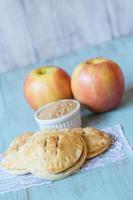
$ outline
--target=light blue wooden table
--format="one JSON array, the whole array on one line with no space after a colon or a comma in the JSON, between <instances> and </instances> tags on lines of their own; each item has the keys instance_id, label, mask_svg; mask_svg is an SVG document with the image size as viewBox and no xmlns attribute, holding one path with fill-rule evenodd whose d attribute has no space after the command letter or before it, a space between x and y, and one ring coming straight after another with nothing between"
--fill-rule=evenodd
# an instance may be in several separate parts
<instances>
[{"instance_id":1,"label":"light blue wooden table","mask_svg":"<svg viewBox=\"0 0 133 200\"><path fill-rule=\"evenodd\" d=\"M43 64L52 64L63 67L65 69L71 74L76 64L85 59L97 56L103 56L114 60L119 63L123 70L126 82L126 90L124 98L119 108L110 112L102 114L94 114L87 111L84 113L83 120L83 125L89 125L101 128L114 125L119 123L123 125L125 130L125 134L131 146L133 145L133 34L131 36L112 41L112 42L91 48L82 49L70 55L46 62L38 64L35 66L21 69L0 75L0 152L3 152L7 147L12 139L17 135L27 130L34 131L38 129L33 117L34 112L29 107L25 101L23 94L23 82L26 75L31 69ZM50 200L80 200L78 199L87 200L133 200L133 158L129 157L124 160L115 163L104 167L91 170L91 171L72 176L49 185L34 187L16 192L12 192L0 195L0 200L32 200L30 199L37 200L43 199Z\"/></svg>"}]
</instances>

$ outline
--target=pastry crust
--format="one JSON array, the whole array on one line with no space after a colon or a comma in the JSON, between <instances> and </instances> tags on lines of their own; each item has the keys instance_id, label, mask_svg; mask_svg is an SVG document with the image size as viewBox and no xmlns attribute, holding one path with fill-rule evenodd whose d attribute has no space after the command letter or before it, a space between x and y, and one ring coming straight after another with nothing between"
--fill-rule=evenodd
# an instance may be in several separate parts
<instances>
[{"instance_id":1,"label":"pastry crust","mask_svg":"<svg viewBox=\"0 0 133 200\"><path fill-rule=\"evenodd\" d=\"M83 144L81 135L76 133L69 134L66 132L61 131L55 132L51 132L46 134L46 131L45 133L41 132L36 133L29 141L25 147L24 152L25 155L30 159L28 162L28 166L30 170L35 167L39 170L39 168L45 168L45 169L48 173L52 173L54 174L59 173L67 169L72 166L78 161L82 154L84 146Z\"/></svg>"},{"instance_id":2,"label":"pastry crust","mask_svg":"<svg viewBox=\"0 0 133 200\"><path fill-rule=\"evenodd\" d=\"M87 127L82 129L83 131L82 130L83 137L86 143L88 153L87 154L87 159L92 158L101 154L107 150L108 150L110 146L111 146L113 142L113 138L112 135L106 133L106 132L98 130L98 129Z\"/></svg>"},{"instance_id":3,"label":"pastry crust","mask_svg":"<svg viewBox=\"0 0 133 200\"><path fill-rule=\"evenodd\" d=\"M28 132L25 133L17 137L13 140L11 144L7 150L4 154L1 162L1 166L6 169L13 174L23 174L28 173L28 171L25 167L26 162L24 161L22 153L22 150L27 141L30 139L33 134L34 133Z\"/></svg>"},{"instance_id":4,"label":"pastry crust","mask_svg":"<svg viewBox=\"0 0 133 200\"><path fill-rule=\"evenodd\" d=\"M38 170L39 169L32 168L31 173L37 177L40 178L47 180L57 180L62 179L74 173L81 168L81 167L84 163L86 159L87 153L87 148L84 140L81 135L81 139L83 144L83 149L82 154L77 162L72 166L64 171L60 173L55 174L49 173L43 168L41 168Z\"/></svg>"}]
</instances>

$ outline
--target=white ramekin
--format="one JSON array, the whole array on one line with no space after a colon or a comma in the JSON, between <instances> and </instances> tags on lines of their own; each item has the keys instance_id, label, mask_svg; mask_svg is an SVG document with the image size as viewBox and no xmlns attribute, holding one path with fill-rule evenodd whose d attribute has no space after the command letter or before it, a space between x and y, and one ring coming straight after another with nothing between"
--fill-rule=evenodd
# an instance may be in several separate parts
<instances>
[{"instance_id":1,"label":"white ramekin","mask_svg":"<svg viewBox=\"0 0 133 200\"><path fill-rule=\"evenodd\" d=\"M41 119L40 120L37 116L40 111L47 107L49 107L56 102L58 102L58 101L53 102L46 105L45 105L39 109L35 112L34 117L38 125L41 130L48 129L59 129L57 128L61 129L72 128L81 127L81 122L80 107L80 103L78 101L71 99L62 99L64 100L59 100L59 102L63 101L74 101L77 105L77 106L73 111L69 113L64 116L53 119L47 120Z\"/></svg>"}]
</instances>

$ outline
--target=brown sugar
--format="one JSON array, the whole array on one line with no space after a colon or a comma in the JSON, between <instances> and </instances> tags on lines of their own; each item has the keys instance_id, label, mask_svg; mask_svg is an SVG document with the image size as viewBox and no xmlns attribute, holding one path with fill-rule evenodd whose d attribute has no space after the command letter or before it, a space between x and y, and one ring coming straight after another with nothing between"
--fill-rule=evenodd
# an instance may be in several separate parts
<instances>
[{"instance_id":1,"label":"brown sugar","mask_svg":"<svg viewBox=\"0 0 133 200\"><path fill-rule=\"evenodd\" d=\"M60 101L56 102L53 104L45 108L39 112L37 116L39 118L37 119L42 119L46 120L55 119L66 115L71 112L77 107L77 103L71 100L63 100L65 101Z\"/></svg>"}]
</instances>

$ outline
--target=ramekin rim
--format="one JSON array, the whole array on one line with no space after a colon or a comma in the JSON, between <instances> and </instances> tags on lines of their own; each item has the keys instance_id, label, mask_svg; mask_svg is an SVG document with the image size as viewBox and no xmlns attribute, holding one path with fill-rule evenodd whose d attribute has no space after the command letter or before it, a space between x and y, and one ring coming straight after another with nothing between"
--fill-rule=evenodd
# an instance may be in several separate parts
<instances>
[{"instance_id":1,"label":"ramekin rim","mask_svg":"<svg viewBox=\"0 0 133 200\"><path fill-rule=\"evenodd\" d=\"M62 100L58 100L47 104L38 109L34 114L34 116L35 120L39 122L40 123L50 124L51 122L51 124L54 123L58 123L68 119L69 118L73 117L71 116L73 115L79 111L80 109L80 102L74 99L60 99ZM67 114L63 116L53 119L49 119L47 120L43 119L39 119L37 116L38 113L45 108L59 101L72 101L76 102L77 105L75 109Z\"/></svg>"}]
</instances>

